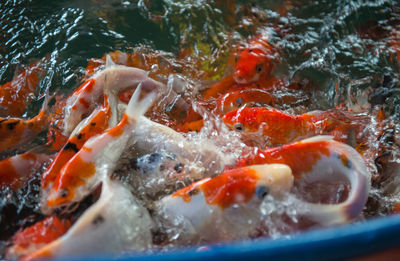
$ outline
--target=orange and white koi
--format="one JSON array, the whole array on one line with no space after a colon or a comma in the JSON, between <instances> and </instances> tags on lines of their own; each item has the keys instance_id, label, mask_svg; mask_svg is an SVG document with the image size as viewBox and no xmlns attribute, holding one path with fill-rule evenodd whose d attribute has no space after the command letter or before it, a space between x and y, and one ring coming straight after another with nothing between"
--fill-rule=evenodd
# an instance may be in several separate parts
<instances>
[{"instance_id":1,"label":"orange and white koi","mask_svg":"<svg viewBox=\"0 0 400 261\"><path fill-rule=\"evenodd\" d=\"M68 230L71 225L69 221L61 219L55 216L50 216L41 221L38 222L31 226L19 231L13 236L12 241L12 246L6 249L6 255L7 259L13 259L20 258L31 253L40 248L55 240L64 234Z\"/></svg>"},{"instance_id":2,"label":"orange and white koi","mask_svg":"<svg viewBox=\"0 0 400 261\"><path fill-rule=\"evenodd\" d=\"M153 93L146 96L143 100L139 102L139 97L141 90L139 86L136 90L129 103L122 119L115 127L109 129L102 134L89 139L67 164L63 166L59 174L48 195L44 197L45 202L42 203L42 210L46 212L50 209L74 203L79 201L94 190L99 183L114 169L116 162L122 153L136 126L140 118L147 110L151 105L155 97Z\"/></svg>"},{"instance_id":3,"label":"orange and white koi","mask_svg":"<svg viewBox=\"0 0 400 261\"><path fill-rule=\"evenodd\" d=\"M236 167L258 164L272 164L276 163L288 165L292 170L295 180L307 183L326 181L347 183L350 187L347 199L338 204L329 204L307 203L306 204L310 211L309 216L316 221L324 225L338 224L347 222L357 217L361 212L364 207L367 200L370 187L370 181L371 175L368 171L364 162L359 153L349 146L343 143L335 141L329 136L318 136L307 139L294 143L259 151L253 156L240 159Z\"/></svg>"},{"instance_id":4,"label":"orange and white koi","mask_svg":"<svg viewBox=\"0 0 400 261\"><path fill-rule=\"evenodd\" d=\"M292 188L294 179L291 170L287 165L279 164L263 164L243 167L225 171L219 175L213 178L206 178L178 191L171 195L164 198L158 202L158 206L161 220L165 223L169 221L181 220L184 232L178 240L184 243L214 242L246 238L253 233L259 224L259 220L260 216L259 207L265 196L269 194L276 197L288 191Z\"/></svg>"},{"instance_id":5,"label":"orange and white koi","mask_svg":"<svg viewBox=\"0 0 400 261\"><path fill-rule=\"evenodd\" d=\"M27 106L29 101L28 96L33 93L35 89L38 86L40 74L44 71L39 67L39 65L36 61L18 75L11 81L4 84L0 86L0 116L7 117L7 116L16 117L20 117L23 113Z\"/></svg>"},{"instance_id":6,"label":"orange and white koi","mask_svg":"<svg viewBox=\"0 0 400 261\"><path fill-rule=\"evenodd\" d=\"M152 245L152 234L153 222L147 210L133 196L130 190L123 185L107 178L102 183L102 190L99 200L84 212L68 231L67 233L62 236L25 257L24 260L34 260L68 256L69 257L77 256L81 257L86 255L117 254L126 251L143 251L149 249Z\"/></svg>"},{"instance_id":7,"label":"orange and white koi","mask_svg":"<svg viewBox=\"0 0 400 261\"><path fill-rule=\"evenodd\" d=\"M243 107L225 114L222 119L227 126L238 131L257 132L261 130L271 144L275 145L284 144L307 137L318 134L332 135L337 140L343 142L355 143L356 141L351 140L361 132L366 123L366 118L356 121L351 120L353 118L350 114L348 119L345 114L335 110L325 111L314 111L299 115L292 115L271 107L263 107L249 108Z\"/></svg>"},{"instance_id":8,"label":"orange and white koi","mask_svg":"<svg viewBox=\"0 0 400 261\"><path fill-rule=\"evenodd\" d=\"M33 138L39 134L39 133L47 128L48 118L48 101L50 98L47 94L41 110L38 115L37 115L31 119L27 120L19 118L0 118L0 151L11 149L15 148L25 143Z\"/></svg>"},{"instance_id":9,"label":"orange and white koi","mask_svg":"<svg viewBox=\"0 0 400 261\"><path fill-rule=\"evenodd\" d=\"M104 131L110 127L115 127L114 120L111 116L112 116L112 108L109 103L108 95L104 94L104 103L100 110L94 110L90 116L79 124L75 129L74 132L67 141L66 143L57 154L53 161L43 174L41 182L42 187L42 191L48 191L54 183L64 165L83 147L84 143L92 137L102 133Z\"/></svg>"},{"instance_id":10,"label":"orange and white koi","mask_svg":"<svg viewBox=\"0 0 400 261\"><path fill-rule=\"evenodd\" d=\"M84 83L68 98L64 112L64 130L65 134L69 135L83 118L89 115L101 102L105 89L108 89L112 93L117 95L123 90L136 88L142 82L143 89L148 92L155 92L159 94L165 90L165 85L162 84L148 77L148 72L136 68L119 65L112 65L97 73L91 78ZM109 97L112 98L113 94Z\"/></svg>"},{"instance_id":11,"label":"orange and white koi","mask_svg":"<svg viewBox=\"0 0 400 261\"><path fill-rule=\"evenodd\" d=\"M32 175L41 170L44 164L50 161L51 156L44 154L36 154L28 152L27 153L16 155L12 157L0 161L0 188L6 186L11 187L14 191L21 187L25 181L29 179Z\"/></svg>"}]
</instances>

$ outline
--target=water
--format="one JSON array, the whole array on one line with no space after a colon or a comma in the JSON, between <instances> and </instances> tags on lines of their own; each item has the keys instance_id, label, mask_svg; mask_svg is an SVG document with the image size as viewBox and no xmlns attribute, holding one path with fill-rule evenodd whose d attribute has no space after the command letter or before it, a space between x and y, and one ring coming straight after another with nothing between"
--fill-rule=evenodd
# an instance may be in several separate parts
<instances>
[{"instance_id":1,"label":"water","mask_svg":"<svg viewBox=\"0 0 400 261\"><path fill-rule=\"evenodd\" d=\"M199 92L232 72L232 57L237 47L259 34L267 34L279 53L279 64L274 70L274 75L288 82L300 82L304 88L293 95L307 98L291 105L281 104L279 108L292 113L302 113L312 110L327 110L343 104L357 113L375 115L378 108L383 108L388 117L384 122L384 127L379 129L373 117L366 130L370 138L366 143L365 154L369 157L368 166L371 171L378 174L373 181L373 189L363 215L367 217L391 214L393 203L399 202L399 186L400 180L396 171L400 163L398 137L399 131L398 118L400 114L400 58L400 41L396 35L400 30L400 10L398 1L313 1L309 0L261 1L207 1L203 0L157 1L142 0L108 1L95 0L89 1L16 1L0 2L0 84L6 83L31 63L38 60L43 61L44 74L32 96L32 101L22 117L33 117L39 111L45 92L67 96L85 79L85 69L90 59L103 57L107 53L113 51L159 53L164 59L153 72L175 72L173 79L160 73L160 80L173 86L181 86L187 93L180 92L184 101L188 103L196 99ZM0 202L5 207L14 208L1 215L15 216L24 220L1 231L8 235L41 217L36 208L38 189L37 180L33 180L24 190L15 193L3 191L4 199L9 198L9 202ZM220 126L220 118L208 115L211 119L199 134L190 134L189 139L200 144L205 139L211 139L225 152L238 156L238 149L251 154L251 149L237 141L237 134L229 132ZM265 201L266 223L277 225L270 228L270 235L274 237L290 231L297 225L297 214L289 212L293 203L289 197L279 209L272 201ZM170 104L162 104L161 109L166 113L153 115L158 122L174 127L179 121L169 109ZM280 214L285 213L288 218L287 223L272 215L270 211ZM33 191L25 202L21 196L26 189ZM41 134L35 143L45 143L45 133ZM262 142L252 140L258 147ZM143 66L151 66L144 61ZM378 150L384 146L384 152ZM208 111L200 108L200 112Z\"/></svg>"}]
</instances>

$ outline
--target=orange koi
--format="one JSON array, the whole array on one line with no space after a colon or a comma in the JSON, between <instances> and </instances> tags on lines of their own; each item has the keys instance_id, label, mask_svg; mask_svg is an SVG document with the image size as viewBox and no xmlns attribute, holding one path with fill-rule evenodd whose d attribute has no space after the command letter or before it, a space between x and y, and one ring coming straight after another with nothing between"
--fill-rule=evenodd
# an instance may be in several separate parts
<instances>
[{"instance_id":1,"label":"orange koi","mask_svg":"<svg viewBox=\"0 0 400 261\"><path fill-rule=\"evenodd\" d=\"M105 93L104 102L102 109L98 111L94 111L93 117L89 117L86 121L84 125L77 133L73 135L68 139L66 143L57 154L50 166L47 168L42 177L41 186L42 184L42 190L45 191L50 187L51 187L64 165L81 149L86 141L92 137L101 133L105 130L110 126L110 120L112 112L111 108L108 102L108 97Z\"/></svg>"},{"instance_id":2,"label":"orange koi","mask_svg":"<svg viewBox=\"0 0 400 261\"><path fill-rule=\"evenodd\" d=\"M33 63L21 73L16 76L11 82L8 82L0 86L0 115L4 117L8 116L15 117L20 117L23 113L28 105L29 99L29 95L32 94L35 89L38 85L40 76L43 71L42 69L38 67L38 63Z\"/></svg>"},{"instance_id":3,"label":"orange koi","mask_svg":"<svg viewBox=\"0 0 400 261\"><path fill-rule=\"evenodd\" d=\"M41 110L38 115L29 120L25 120L20 118L0 118L0 151L11 149L15 148L25 143L33 138L41 132L47 128L48 118L48 110L47 105L50 98L47 94L44 103Z\"/></svg>"},{"instance_id":4,"label":"orange koi","mask_svg":"<svg viewBox=\"0 0 400 261\"><path fill-rule=\"evenodd\" d=\"M334 136L336 140L346 142L354 136L361 132L366 123L366 118L353 124L351 117L347 118L345 114L335 110L327 111L315 111L299 115L292 115L271 107L266 107L248 108L244 107L225 114L222 119L227 126L239 131L256 132L262 129L264 135L266 135L270 143L275 144L283 144L297 140L311 135L322 134L326 134Z\"/></svg>"},{"instance_id":5,"label":"orange koi","mask_svg":"<svg viewBox=\"0 0 400 261\"><path fill-rule=\"evenodd\" d=\"M191 238L182 238L181 240L186 242L195 239L208 242L213 242L219 240L232 240L245 237L255 230L259 223L260 214L258 208L266 195L271 195L276 196L289 191L292 187L294 178L289 167L282 164L265 164L261 165L254 165L225 171L219 175L213 178L206 178L178 191L173 194L162 199L158 203L161 212L166 213L165 218L169 218L174 219L178 216L184 219L183 227L189 226ZM241 218L236 218L240 212Z\"/></svg>"},{"instance_id":6,"label":"orange koi","mask_svg":"<svg viewBox=\"0 0 400 261\"><path fill-rule=\"evenodd\" d=\"M15 259L29 254L33 252L43 246L55 240L67 232L71 224L69 220L61 219L55 216L45 218L44 220L38 222L31 226L19 231L13 236L12 241L13 245L6 250L7 259Z\"/></svg>"},{"instance_id":7,"label":"orange koi","mask_svg":"<svg viewBox=\"0 0 400 261\"><path fill-rule=\"evenodd\" d=\"M20 154L0 161L0 187L7 186L11 187L14 191L21 187L24 182L35 173L40 170L43 166L43 164L49 161L51 157L45 154L36 154L27 152L29 153Z\"/></svg>"},{"instance_id":8,"label":"orange koi","mask_svg":"<svg viewBox=\"0 0 400 261\"><path fill-rule=\"evenodd\" d=\"M220 93L225 93L230 88L235 85L248 85L253 87L257 86L261 86L264 88L272 88L271 84L268 80L270 77L274 65L273 61L275 52L265 37L261 36L251 41L246 45L244 49L239 52L235 59L235 65L233 74L226 77L218 83L214 85L204 92L204 98L217 97Z\"/></svg>"},{"instance_id":9,"label":"orange koi","mask_svg":"<svg viewBox=\"0 0 400 261\"><path fill-rule=\"evenodd\" d=\"M294 143L259 151L253 156L240 159L236 167L250 166L256 164L274 164L276 163L288 165L292 170L295 180L302 180L303 182L310 183L320 181L344 181L348 182L351 188L347 199L343 202L332 205L328 204L306 203L311 210L310 215L317 221L327 225L346 222L358 216L361 212L367 200L370 187L370 181L371 175L367 170L365 163L358 152L348 145L335 141L329 136L318 136Z\"/></svg>"},{"instance_id":10,"label":"orange koi","mask_svg":"<svg viewBox=\"0 0 400 261\"><path fill-rule=\"evenodd\" d=\"M140 85L136 90L129 103L122 119L115 127L109 129L105 132L86 141L82 148L63 166L47 197L42 205L42 210L47 213L49 209L77 202L94 190L99 183L106 177L107 177L114 168L117 160L123 151L135 128L138 121L151 105L155 97L155 94L148 94L142 101L138 101L141 89Z\"/></svg>"}]
</instances>

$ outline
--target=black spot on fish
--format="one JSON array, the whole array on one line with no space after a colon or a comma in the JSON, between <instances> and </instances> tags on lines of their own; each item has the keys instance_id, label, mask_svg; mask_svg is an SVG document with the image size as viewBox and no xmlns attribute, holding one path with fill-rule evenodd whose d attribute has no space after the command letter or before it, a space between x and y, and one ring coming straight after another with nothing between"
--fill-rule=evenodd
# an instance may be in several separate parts
<instances>
[{"instance_id":1,"label":"black spot on fish","mask_svg":"<svg viewBox=\"0 0 400 261\"><path fill-rule=\"evenodd\" d=\"M253 49L249 49L248 52L251 53L253 52Z\"/></svg>"},{"instance_id":2,"label":"black spot on fish","mask_svg":"<svg viewBox=\"0 0 400 261\"><path fill-rule=\"evenodd\" d=\"M93 122L89 125L94 126L97 124L94 122Z\"/></svg>"},{"instance_id":3,"label":"black spot on fish","mask_svg":"<svg viewBox=\"0 0 400 261\"><path fill-rule=\"evenodd\" d=\"M262 199L269 194L269 188L266 186L262 185L257 187L255 192L257 197L260 199Z\"/></svg>"},{"instance_id":4,"label":"black spot on fish","mask_svg":"<svg viewBox=\"0 0 400 261\"><path fill-rule=\"evenodd\" d=\"M147 163L150 164L154 164L155 162L159 162L161 160L162 156L160 153L154 153L150 154L147 158Z\"/></svg>"},{"instance_id":5,"label":"black spot on fish","mask_svg":"<svg viewBox=\"0 0 400 261\"><path fill-rule=\"evenodd\" d=\"M66 189L61 189L59 193L60 197L64 198L68 197L69 193L70 192Z\"/></svg>"},{"instance_id":6,"label":"black spot on fish","mask_svg":"<svg viewBox=\"0 0 400 261\"><path fill-rule=\"evenodd\" d=\"M2 119L1 121L0 119L0 124L6 121L8 120L6 119ZM0 126L1 126L2 125L0 125Z\"/></svg>"},{"instance_id":7,"label":"black spot on fish","mask_svg":"<svg viewBox=\"0 0 400 261\"><path fill-rule=\"evenodd\" d=\"M15 122L11 122L6 124L9 130L13 130L15 127L15 126L19 124L19 121L13 121Z\"/></svg>"},{"instance_id":8,"label":"black spot on fish","mask_svg":"<svg viewBox=\"0 0 400 261\"><path fill-rule=\"evenodd\" d=\"M138 159L136 158L131 159L129 160L130 166L132 169L137 170L139 169L138 163Z\"/></svg>"},{"instance_id":9,"label":"black spot on fish","mask_svg":"<svg viewBox=\"0 0 400 261\"><path fill-rule=\"evenodd\" d=\"M79 150L74 143L68 142L64 147L65 150L72 150L76 152L80 151Z\"/></svg>"},{"instance_id":10,"label":"black spot on fish","mask_svg":"<svg viewBox=\"0 0 400 261\"><path fill-rule=\"evenodd\" d=\"M94 219L93 218L92 224L96 226L101 224L105 222L105 218L101 215L96 216Z\"/></svg>"},{"instance_id":11,"label":"black spot on fish","mask_svg":"<svg viewBox=\"0 0 400 261\"><path fill-rule=\"evenodd\" d=\"M185 166L181 163L179 163L174 166L174 170L178 173L181 173L184 167Z\"/></svg>"},{"instance_id":12,"label":"black spot on fish","mask_svg":"<svg viewBox=\"0 0 400 261\"><path fill-rule=\"evenodd\" d=\"M79 133L77 136L78 139L81 139L83 135L81 134L83 133Z\"/></svg>"}]
</instances>

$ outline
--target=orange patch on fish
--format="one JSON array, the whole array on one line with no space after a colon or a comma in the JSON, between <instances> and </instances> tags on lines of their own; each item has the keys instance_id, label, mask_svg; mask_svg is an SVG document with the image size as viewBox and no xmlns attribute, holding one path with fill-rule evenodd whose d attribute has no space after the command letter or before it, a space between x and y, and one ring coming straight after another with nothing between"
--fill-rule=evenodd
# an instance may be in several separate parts
<instances>
[{"instance_id":1,"label":"orange patch on fish","mask_svg":"<svg viewBox=\"0 0 400 261\"><path fill-rule=\"evenodd\" d=\"M329 157L331 153L329 149L330 143L325 141L320 141L318 142L299 142L269 149L261 151L252 157L240 159L236 167L238 167L261 164L266 164L279 163L288 165L292 170L295 179L301 178L302 174L309 172L323 156Z\"/></svg>"},{"instance_id":2,"label":"orange patch on fish","mask_svg":"<svg viewBox=\"0 0 400 261\"><path fill-rule=\"evenodd\" d=\"M124 126L128 124L128 117L125 113L122 119L118 125L113 128L108 130L107 133L113 137L117 137L122 135L124 131Z\"/></svg>"},{"instance_id":3,"label":"orange patch on fish","mask_svg":"<svg viewBox=\"0 0 400 261\"><path fill-rule=\"evenodd\" d=\"M229 170L216 177L203 180L193 184L185 188L179 190L172 195L174 197L179 196L186 202L190 202L192 196L202 191L207 203L211 205L217 205L223 209L224 209L236 203L245 203L252 199L255 193L256 185L259 178L257 175L255 170L247 168L236 168L238 169Z\"/></svg>"},{"instance_id":4,"label":"orange patch on fish","mask_svg":"<svg viewBox=\"0 0 400 261\"><path fill-rule=\"evenodd\" d=\"M11 158L7 158L9 159L2 160L0 163L0 187L7 186L11 186L14 188L12 189L19 187L17 183L18 183L18 179L20 178L20 174L16 171L14 166L13 165Z\"/></svg>"}]
</instances>

